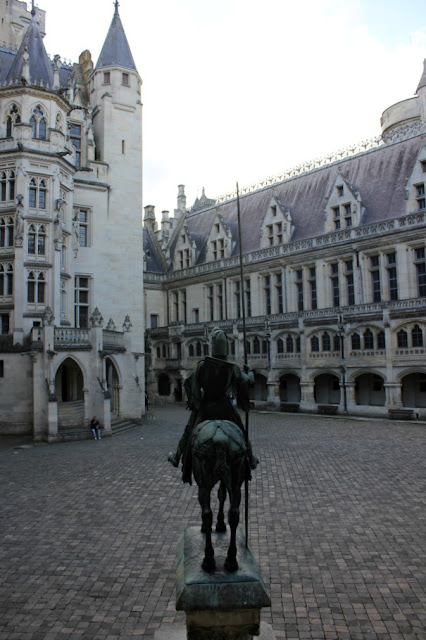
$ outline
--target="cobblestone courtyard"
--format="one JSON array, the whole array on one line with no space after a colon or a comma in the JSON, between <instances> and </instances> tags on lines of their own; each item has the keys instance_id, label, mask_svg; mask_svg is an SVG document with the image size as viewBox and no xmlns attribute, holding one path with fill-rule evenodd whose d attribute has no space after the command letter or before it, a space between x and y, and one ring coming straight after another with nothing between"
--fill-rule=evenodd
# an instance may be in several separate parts
<instances>
[{"instance_id":1,"label":"cobblestone courtyard","mask_svg":"<svg viewBox=\"0 0 426 640\"><path fill-rule=\"evenodd\" d=\"M426 640L426 424L252 413L249 421L254 451L262 459L250 488L250 541L272 600L272 609L263 609L262 620L272 625L277 638L323 640ZM160 626L185 623L183 614L175 612L175 560L178 540L184 528L198 523L200 517L195 488L180 484L180 474L166 462L167 453L176 445L188 414L183 408L153 408L153 419L132 431L108 439L14 449L11 439L0 439L1 516L0 523L0 640L73 638L109 640L153 635Z\"/></svg>"}]
</instances>

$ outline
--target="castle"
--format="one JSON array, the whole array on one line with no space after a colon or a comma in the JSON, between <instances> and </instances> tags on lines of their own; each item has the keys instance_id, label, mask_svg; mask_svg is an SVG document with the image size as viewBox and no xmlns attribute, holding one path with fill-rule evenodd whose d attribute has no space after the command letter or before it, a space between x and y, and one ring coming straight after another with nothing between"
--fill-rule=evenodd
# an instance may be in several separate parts
<instances>
[{"instance_id":1,"label":"castle","mask_svg":"<svg viewBox=\"0 0 426 640\"><path fill-rule=\"evenodd\" d=\"M44 12L34 8L29 13L25 2L9 0L2 21L0 55L0 307L1 325L0 348L0 433L32 433L34 440L55 441L85 436L90 418L96 414L108 434L116 417L139 421L145 409L142 230L141 81L119 16L118 1L98 61L94 65L89 51L84 51L76 64L63 63L58 55L49 60L43 42Z\"/></svg>"},{"instance_id":2,"label":"castle","mask_svg":"<svg viewBox=\"0 0 426 640\"><path fill-rule=\"evenodd\" d=\"M300 166L244 190L240 197L243 280L240 276L240 253L236 193L216 200L203 195L187 209L184 186L180 185L174 214L165 211L158 226L153 205L144 207L145 292L147 335L147 386L150 396L168 403L182 398L182 382L201 357L209 353L211 329L218 324L228 335L230 356L242 365L245 349L256 376L251 398L253 407L293 412L297 411L402 417L426 417L425 315L426 307L426 65L414 96L388 108L382 115L382 134L375 139ZM246 336L243 330L243 310L246 318Z\"/></svg>"}]
</instances>

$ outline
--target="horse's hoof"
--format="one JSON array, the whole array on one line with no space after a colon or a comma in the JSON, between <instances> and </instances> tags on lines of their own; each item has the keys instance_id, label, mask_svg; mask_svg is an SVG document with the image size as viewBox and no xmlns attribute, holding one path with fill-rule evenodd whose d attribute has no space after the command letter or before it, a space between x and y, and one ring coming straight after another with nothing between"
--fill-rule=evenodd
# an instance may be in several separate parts
<instances>
[{"instance_id":1,"label":"horse's hoof","mask_svg":"<svg viewBox=\"0 0 426 640\"><path fill-rule=\"evenodd\" d=\"M215 529L217 533L222 533L226 532L226 524L221 524L217 523Z\"/></svg>"},{"instance_id":2,"label":"horse's hoof","mask_svg":"<svg viewBox=\"0 0 426 640\"><path fill-rule=\"evenodd\" d=\"M215 569L216 565L215 560L214 558L208 559L204 558L204 559L201 566L203 570L207 572L213 572Z\"/></svg>"},{"instance_id":3,"label":"horse's hoof","mask_svg":"<svg viewBox=\"0 0 426 640\"><path fill-rule=\"evenodd\" d=\"M228 557L225 561L225 565L224 566L226 571L230 572L234 572L238 570L239 567L236 559L232 560L231 561Z\"/></svg>"}]
</instances>

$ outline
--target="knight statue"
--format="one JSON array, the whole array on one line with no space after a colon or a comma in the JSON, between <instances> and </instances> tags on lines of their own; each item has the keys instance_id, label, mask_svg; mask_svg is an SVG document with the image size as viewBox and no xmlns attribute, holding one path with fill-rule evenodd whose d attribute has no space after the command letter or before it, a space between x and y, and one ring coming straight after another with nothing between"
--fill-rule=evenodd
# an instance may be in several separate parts
<instances>
[{"instance_id":1,"label":"knight statue","mask_svg":"<svg viewBox=\"0 0 426 640\"><path fill-rule=\"evenodd\" d=\"M176 453L169 454L168 461L177 468L182 457L182 481L192 484L192 473L191 442L194 429L198 424L207 420L227 420L236 424L245 435L244 429L239 412L232 403L231 396L236 399L238 408L244 411L249 411L249 387L254 381L253 369L248 365L244 365L244 371L238 365L228 361L228 342L224 332L217 327L212 331L212 357L207 356L198 363L196 367L185 381L184 386L187 397L187 403L191 413L188 423L178 445ZM259 461L253 454L250 442L247 442L248 452L248 462L251 469L255 469Z\"/></svg>"}]
</instances>

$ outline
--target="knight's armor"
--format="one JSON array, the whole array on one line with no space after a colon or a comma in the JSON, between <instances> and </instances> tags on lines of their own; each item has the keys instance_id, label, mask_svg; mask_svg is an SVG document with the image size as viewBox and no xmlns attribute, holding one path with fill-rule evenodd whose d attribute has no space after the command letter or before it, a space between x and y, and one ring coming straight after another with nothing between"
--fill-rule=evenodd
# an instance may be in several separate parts
<instances>
[{"instance_id":1,"label":"knight's armor","mask_svg":"<svg viewBox=\"0 0 426 640\"><path fill-rule=\"evenodd\" d=\"M194 427L205 420L218 419L228 420L235 423L244 433L244 429L239 413L232 403L231 394L237 401L238 407L245 411L249 410L248 387L254 380L253 372L250 367L246 366L247 372L242 371L239 366L226 360L228 353L228 345L225 333L216 327L213 331L212 342L212 356L204 358L185 381L184 385L191 414L188 424L178 446L176 453L169 455L169 462L177 467L182 456L182 473L184 482L191 482L192 467L191 462L191 438ZM259 461L253 456L250 442L247 442L250 468L254 469Z\"/></svg>"}]
</instances>

